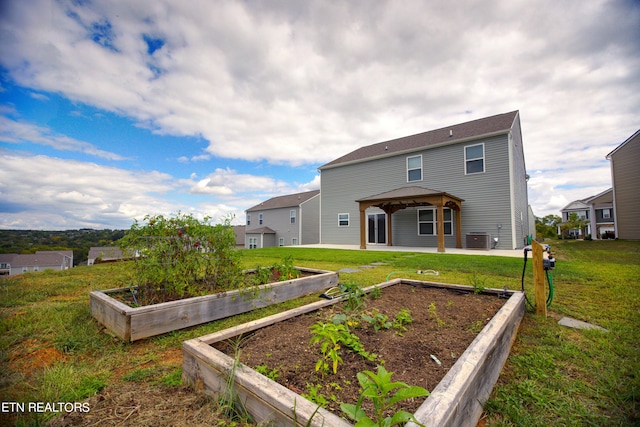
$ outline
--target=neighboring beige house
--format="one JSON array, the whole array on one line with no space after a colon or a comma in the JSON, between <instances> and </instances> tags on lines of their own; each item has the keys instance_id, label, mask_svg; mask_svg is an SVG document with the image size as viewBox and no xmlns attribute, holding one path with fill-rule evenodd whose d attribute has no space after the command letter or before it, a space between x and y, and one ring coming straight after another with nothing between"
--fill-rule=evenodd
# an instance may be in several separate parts
<instances>
[{"instance_id":1,"label":"neighboring beige house","mask_svg":"<svg viewBox=\"0 0 640 427\"><path fill-rule=\"evenodd\" d=\"M0 275L15 275L30 272L35 272L49 270L54 270L59 271L69 269L73 267L73 251L38 251L34 254L0 254Z\"/></svg>"},{"instance_id":2,"label":"neighboring beige house","mask_svg":"<svg viewBox=\"0 0 640 427\"><path fill-rule=\"evenodd\" d=\"M610 160L613 189L613 200L616 229L616 238L631 240L640 240L640 192L638 187L640 183L640 129L605 157Z\"/></svg>"},{"instance_id":3,"label":"neighboring beige house","mask_svg":"<svg viewBox=\"0 0 640 427\"><path fill-rule=\"evenodd\" d=\"M586 220L584 235L582 230L569 230L570 237L583 238L587 235L591 235L592 239L599 239L614 238L615 234L615 211L613 207L613 189L610 188L597 195L571 202L561 210L562 223L558 227L558 234L562 234L560 228L562 224L567 222L571 213L576 213L577 216Z\"/></svg>"},{"instance_id":4,"label":"neighboring beige house","mask_svg":"<svg viewBox=\"0 0 640 427\"><path fill-rule=\"evenodd\" d=\"M290 246L319 243L319 190L274 197L246 210L245 247L249 249L277 246Z\"/></svg>"}]
</instances>

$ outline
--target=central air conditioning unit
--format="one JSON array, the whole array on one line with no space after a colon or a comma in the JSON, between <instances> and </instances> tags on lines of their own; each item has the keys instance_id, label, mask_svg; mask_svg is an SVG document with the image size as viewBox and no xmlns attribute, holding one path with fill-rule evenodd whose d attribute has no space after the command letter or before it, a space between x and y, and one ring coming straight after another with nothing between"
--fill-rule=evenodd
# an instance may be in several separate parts
<instances>
[{"instance_id":1,"label":"central air conditioning unit","mask_svg":"<svg viewBox=\"0 0 640 427\"><path fill-rule=\"evenodd\" d=\"M491 246L491 239L490 234L486 233L473 232L466 235L466 249L473 249L490 250Z\"/></svg>"}]
</instances>

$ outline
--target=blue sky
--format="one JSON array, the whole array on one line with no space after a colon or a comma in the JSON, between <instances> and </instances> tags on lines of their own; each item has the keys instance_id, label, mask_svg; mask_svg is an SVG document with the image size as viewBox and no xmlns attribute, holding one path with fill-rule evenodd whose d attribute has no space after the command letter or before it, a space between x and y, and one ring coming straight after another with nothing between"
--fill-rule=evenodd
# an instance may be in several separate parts
<instances>
[{"instance_id":1,"label":"blue sky","mask_svg":"<svg viewBox=\"0 0 640 427\"><path fill-rule=\"evenodd\" d=\"M206 1L125 1L5 0L0 7L0 229L126 228L146 214L185 212L219 218L234 214L236 224L244 223L244 210L270 197L320 188L317 167L362 146L513 110L520 110L529 183L529 200L537 216L556 213L571 201L594 195L611 186L609 165L604 156L640 128L640 4L636 1L461 1L454 4L418 1L282 2Z\"/></svg>"}]
</instances>

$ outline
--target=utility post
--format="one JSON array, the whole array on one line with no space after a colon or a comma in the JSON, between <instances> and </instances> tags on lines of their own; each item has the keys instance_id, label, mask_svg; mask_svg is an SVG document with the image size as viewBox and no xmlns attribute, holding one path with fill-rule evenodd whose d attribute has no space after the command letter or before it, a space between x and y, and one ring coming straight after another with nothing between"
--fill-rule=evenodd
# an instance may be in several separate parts
<instances>
[{"instance_id":1,"label":"utility post","mask_svg":"<svg viewBox=\"0 0 640 427\"><path fill-rule=\"evenodd\" d=\"M536 314L546 317L547 313L545 283L544 263L543 258L544 250L543 246L534 240L533 239L532 244L533 276L534 278L534 290L536 310Z\"/></svg>"}]
</instances>

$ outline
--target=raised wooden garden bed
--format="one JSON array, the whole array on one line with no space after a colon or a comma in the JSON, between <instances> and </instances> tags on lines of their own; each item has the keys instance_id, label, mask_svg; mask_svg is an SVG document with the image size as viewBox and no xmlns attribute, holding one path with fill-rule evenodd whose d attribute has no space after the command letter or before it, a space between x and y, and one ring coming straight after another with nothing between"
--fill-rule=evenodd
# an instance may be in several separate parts
<instances>
[{"instance_id":1,"label":"raised wooden garden bed","mask_svg":"<svg viewBox=\"0 0 640 427\"><path fill-rule=\"evenodd\" d=\"M141 307L131 307L110 296L125 292L130 292L130 288L121 288L102 291L94 291L90 293L90 307L92 316L122 340L129 342L196 325L231 316L322 291L337 285L339 279L337 273L324 270L296 267L305 277L267 284L257 287L257 293L253 290L243 291L235 290L209 295L189 298Z\"/></svg>"},{"instance_id":2,"label":"raised wooden garden bed","mask_svg":"<svg viewBox=\"0 0 640 427\"><path fill-rule=\"evenodd\" d=\"M275 324L283 337L288 333L287 324L316 311L329 310L329 306L341 302L345 297L331 300L323 300L281 313L184 342L183 347L183 382L213 394L226 396L229 392L229 384L233 384L233 391L250 415L258 422L269 422L276 426L322 426L343 427L352 426L351 422L344 419L334 411L325 410L288 388L264 376L242 363L235 363L233 357L219 350L230 342L246 341L248 337L258 342L263 341L262 332ZM525 310L524 296L521 292L496 289L486 289L477 297L496 298L502 295L504 302L493 317L483 319L483 327L465 350L451 361L446 372L436 387L430 386L431 395L421 403L415 403L417 409L412 410L418 421L428 426L475 426L482 412L482 405L487 399L496 381L509 352ZM435 288L463 292L475 296L473 287L400 279L396 279L366 289L385 288L397 285L410 285L417 288ZM420 362L419 368L423 370L434 369L435 364L429 360ZM395 372L394 363L386 359L385 367L388 371ZM324 386L334 381L332 374L327 374ZM274 354L276 366L285 356ZM300 350L291 347L290 352L292 359ZM406 360L416 355L409 356L412 349L406 348ZM443 358L442 369L448 364ZM268 357L263 363L269 363ZM256 350L245 350L252 353ZM401 337L397 342L403 342Z\"/></svg>"}]
</instances>

